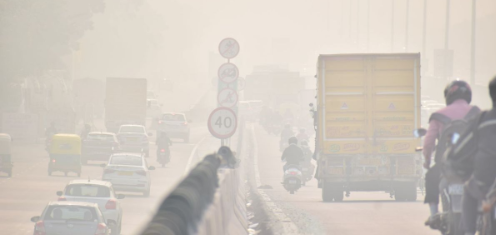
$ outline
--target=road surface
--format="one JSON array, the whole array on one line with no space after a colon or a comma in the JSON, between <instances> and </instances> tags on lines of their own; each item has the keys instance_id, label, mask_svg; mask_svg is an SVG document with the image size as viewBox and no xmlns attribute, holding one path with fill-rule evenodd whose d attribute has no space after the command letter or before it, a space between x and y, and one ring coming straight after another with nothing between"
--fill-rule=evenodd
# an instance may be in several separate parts
<instances>
[{"instance_id":1,"label":"road surface","mask_svg":"<svg viewBox=\"0 0 496 237\"><path fill-rule=\"evenodd\" d=\"M64 177L62 173L54 173L52 177L47 175L48 155L44 149L44 144L14 144L12 158L14 163L13 178L8 178L0 173L0 235L24 235L33 233L34 223L30 222L30 217L39 216L48 202L57 200L56 191L62 190L69 181L74 179L100 179L103 171L98 162L91 162L87 165L83 166L81 178L71 175ZM205 126L192 126L190 143L186 144L179 140L171 146L172 161L162 169L156 161L155 152L150 152L149 164L157 168L152 172L152 183L150 197L144 197L139 193L116 192L126 194L126 199L120 200L123 210L122 234L136 234L152 216L165 195L173 188L184 175L186 170L192 168L196 162L208 152L216 151L211 145L217 145L210 136ZM151 151L155 151L155 145L150 144ZM198 152L192 155L193 150Z\"/></svg>"},{"instance_id":2,"label":"road surface","mask_svg":"<svg viewBox=\"0 0 496 237\"><path fill-rule=\"evenodd\" d=\"M336 203L324 203L321 198L321 189L317 189L317 183L315 179L309 182L296 193L292 195L284 189L281 183L283 175L281 157L279 149L279 138L273 135L268 135L259 125L247 124L246 134L252 136L250 145L253 150L252 160L257 159L260 184L265 186L263 190L271 200L283 213L283 222L288 222L296 228L297 233L287 233L291 234L340 234L369 235L380 234L413 235L436 234L440 233L430 229L423 224L429 214L428 207L423 204L423 195L419 192L417 202L397 202L390 198L388 193L380 192L352 192L350 197L345 197L344 202Z\"/></svg>"}]
</instances>

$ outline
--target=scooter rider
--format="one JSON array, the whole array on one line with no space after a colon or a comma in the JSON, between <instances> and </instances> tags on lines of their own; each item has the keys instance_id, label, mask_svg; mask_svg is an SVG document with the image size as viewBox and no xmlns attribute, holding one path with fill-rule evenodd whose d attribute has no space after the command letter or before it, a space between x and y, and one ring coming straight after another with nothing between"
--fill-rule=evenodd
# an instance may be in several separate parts
<instances>
[{"instance_id":1,"label":"scooter rider","mask_svg":"<svg viewBox=\"0 0 496 237\"><path fill-rule=\"evenodd\" d=\"M494 106L491 110L482 112L480 116L472 123L471 130L463 134L457 144L460 144L460 150L470 149L467 144L475 144L475 148L472 156L474 163L472 177L466 182L462 204L462 217L465 234L475 235L476 231L479 204L486 196L496 179L496 148L495 144L496 138L496 77L494 77L489 84L489 92ZM454 150L455 156L457 149ZM453 153L448 154L452 155Z\"/></svg>"},{"instance_id":2,"label":"scooter rider","mask_svg":"<svg viewBox=\"0 0 496 237\"><path fill-rule=\"evenodd\" d=\"M300 128L299 132L296 136L296 137L301 144L303 141L307 141L308 143L309 138L307 134L306 135L306 131L305 128Z\"/></svg>"},{"instance_id":3,"label":"scooter rider","mask_svg":"<svg viewBox=\"0 0 496 237\"><path fill-rule=\"evenodd\" d=\"M301 148L297 145L298 141L296 137L292 137L288 139L289 146L284 150L284 151L281 158L282 161L286 161L286 163L284 166L283 170L286 170L287 165L300 165L300 163L304 161L304 154Z\"/></svg>"},{"instance_id":4,"label":"scooter rider","mask_svg":"<svg viewBox=\"0 0 496 237\"><path fill-rule=\"evenodd\" d=\"M170 139L165 132L160 132L158 137L157 135L157 139L156 141L157 149L157 161L159 158L159 154L161 149L165 149L168 155L170 155L170 153L169 146L173 144L172 143Z\"/></svg>"},{"instance_id":5,"label":"scooter rider","mask_svg":"<svg viewBox=\"0 0 496 237\"><path fill-rule=\"evenodd\" d=\"M433 221L432 217L433 217L438 213L439 195L439 187L441 180L441 164L442 152L436 152L435 160L436 164L430 168L432 155L436 147L436 142L443 130L443 123L432 117L429 122L429 127L424 140L423 153L425 159L424 163L424 167L428 170L425 177L425 183L426 191L424 203L430 204L429 205L431 215L425 225L430 225ZM473 107L470 104L472 96L471 87L464 81L456 80L447 85L444 91L444 94L447 106L435 112L445 116L453 120L463 119Z\"/></svg>"}]
</instances>

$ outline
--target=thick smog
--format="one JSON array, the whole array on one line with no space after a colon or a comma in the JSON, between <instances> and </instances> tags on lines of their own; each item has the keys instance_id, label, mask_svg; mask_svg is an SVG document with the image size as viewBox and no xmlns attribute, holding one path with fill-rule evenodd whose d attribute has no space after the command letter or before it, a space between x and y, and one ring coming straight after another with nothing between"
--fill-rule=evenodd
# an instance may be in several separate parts
<instances>
[{"instance_id":1,"label":"thick smog","mask_svg":"<svg viewBox=\"0 0 496 237\"><path fill-rule=\"evenodd\" d=\"M0 235L436 235L496 235L496 15L496 0L315 0L311 1L263 0L0 0Z\"/></svg>"}]
</instances>

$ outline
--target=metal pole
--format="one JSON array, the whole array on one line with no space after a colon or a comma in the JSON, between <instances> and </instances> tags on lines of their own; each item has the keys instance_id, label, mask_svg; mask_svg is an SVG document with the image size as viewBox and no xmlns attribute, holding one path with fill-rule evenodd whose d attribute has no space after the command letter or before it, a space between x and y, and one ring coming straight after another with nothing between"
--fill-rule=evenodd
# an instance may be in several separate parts
<instances>
[{"instance_id":1,"label":"metal pole","mask_svg":"<svg viewBox=\"0 0 496 237\"><path fill-rule=\"evenodd\" d=\"M422 45L422 57L426 58L426 27L427 9L427 0L424 0L423 18L423 28Z\"/></svg>"},{"instance_id":2,"label":"metal pole","mask_svg":"<svg viewBox=\"0 0 496 237\"><path fill-rule=\"evenodd\" d=\"M351 24L352 20L352 2L351 0L347 1L349 2L349 26L348 30L349 34L349 38L351 41L351 35L352 35L351 31L352 27L351 26L352 22Z\"/></svg>"},{"instance_id":3,"label":"metal pole","mask_svg":"<svg viewBox=\"0 0 496 237\"><path fill-rule=\"evenodd\" d=\"M445 43L444 47L445 51L444 58L444 63L445 71L444 76L447 80L448 79L448 75L447 70L448 70L447 65L447 53L449 45L449 29L450 11L450 0L446 0L446 13L445 38Z\"/></svg>"},{"instance_id":4,"label":"metal pole","mask_svg":"<svg viewBox=\"0 0 496 237\"><path fill-rule=\"evenodd\" d=\"M370 34L369 35L370 27L370 0L368 0L367 3L367 47L366 45L367 49L367 52L369 52L369 48Z\"/></svg>"},{"instance_id":5,"label":"metal pole","mask_svg":"<svg viewBox=\"0 0 496 237\"><path fill-rule=\"evenodd\" d=\"M475 50L476 40L476 0L472 0L472 24L471 43L471 65L470 78L471 84L474 88L475 84L475 54L476 48Z\"/></svg>"},{"instance_id":6,"label":"metal pole","mask_svg":"<svg viewBox=\"0 0 496 237\"><path fill-rule=\"evenodd\" d=\"M405 16L406 14L405 36L405 52L409 51L408 50L408 33L409 17L409 0L407 0L406 3L406 12Z\"/></svg>"},{"instance_id":7,"label":"metal pole","mask_svg":"<svg viewBox=\"0 0 496 237\"><path fill-rule=\"evenodd\" d=\"M356 14L357 16L356 20L357 30L357 46L359 43L359 38L360 34L359 27L359 17L360 19L359 14L360 4L360 0L357 0Z\"/></svg>"},{"instance_id":8,"label":"metal pole","mask_svg":"<svg viewBox=\"0 0 496 237\"><path fill-rule=\"evenodd\" d=\"M391 14L391 52L395 51L394 50L394 12L395 4L395 0L390 0L392 1Z\"/></svg>"}]
</instances>

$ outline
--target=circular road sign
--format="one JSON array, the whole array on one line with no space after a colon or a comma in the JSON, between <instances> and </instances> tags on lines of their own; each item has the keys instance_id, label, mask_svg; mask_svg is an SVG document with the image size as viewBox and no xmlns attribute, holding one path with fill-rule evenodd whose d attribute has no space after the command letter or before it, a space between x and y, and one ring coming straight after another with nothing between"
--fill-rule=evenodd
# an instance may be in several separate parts
<instances>
[{"instance_id":1,"label":"circular road sign","mask_svg":"<svg viewBox=\"0 0 496 237\"><path fill-rule=\"evenodd\" d=\"M224 82L229 84L229 83L233 82L238 79L239 73L237 66L231 63L225 63L219 67L218 72L218 76L220 80Z\"/></svg>"},{"instance_id":2,"label":"circular road sign","mask_svg":"<svg viewBox=\"0 0 496 237\"><path fill-rule=\"evenodd\" d=\"M226 107L230 108L235 106L236 104L237 106L238 99L238 95L236 91L230 88L225 88L218 93L218 104L222 107Z\"/></svg>"},{"instance_id":3,"label":"circular road sign","mask_svg":"<svg viewBox=\"0 0 496 237\"><path fill-rule=\"evenodd\" d=\"M208 127L211 134L215 137L221 139L225 139L231 137L235 132L237 128L237 119L236 115L234 111L228 108L224 107L219 107L212 112L209 117L208 122Z\"/></svg>"},{"instance_id":4,"label":"circular road sign","mask_svg":"<svg viewBox=\"0 0 496 237\"><path fill-rule=\"evenodd\" d=\"M237 56L240 50L240 47L238 43L235 39L231 38L226 38L222 40L219 45L219 52L222 56L223 57L227 59L231 59Z\"/></svg>"}]
</instances>

